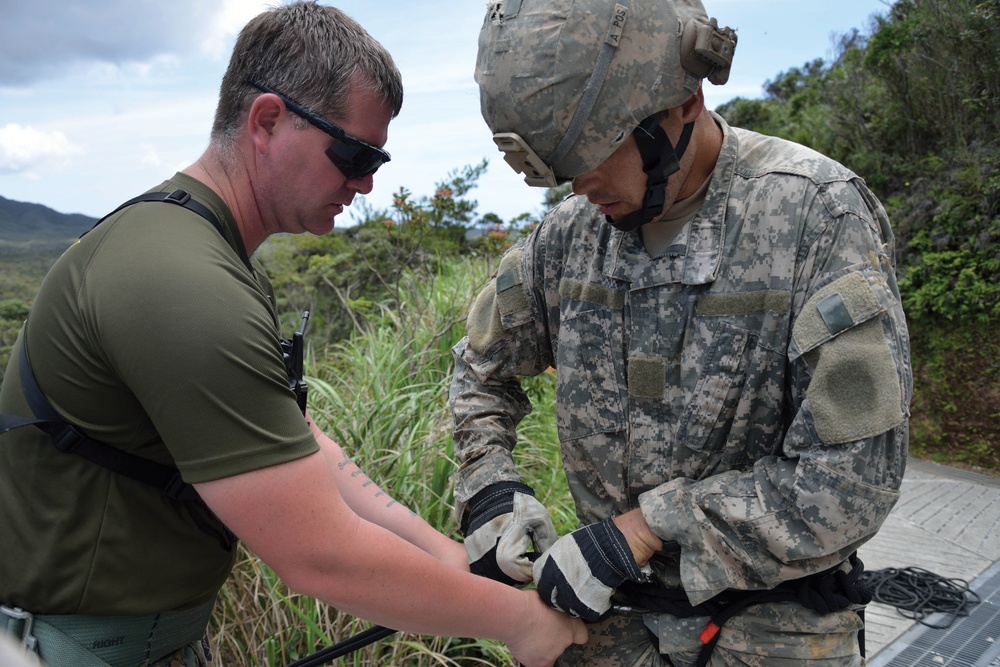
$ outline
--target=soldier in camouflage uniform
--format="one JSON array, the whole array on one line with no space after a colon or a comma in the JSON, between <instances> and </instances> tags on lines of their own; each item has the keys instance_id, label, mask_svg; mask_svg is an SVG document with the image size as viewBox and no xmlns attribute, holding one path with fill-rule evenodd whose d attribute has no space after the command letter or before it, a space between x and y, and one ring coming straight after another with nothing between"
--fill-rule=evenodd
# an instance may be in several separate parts
<instances>
[{"instance_id":1,"label":"soldier in camouflage uniform","mask_svg":"<svg viewBox=\"0 0 1000 667\"><path fill-rule=\"evenodd\" d=\"M551 211L532 234L509 250L469 313L468 335L454 348L456 367L451 393L457 458L456 495L472 571L517 585L533 579L546 602L592 623L589 643L570 648L557 664L570 665L863 665L863 593L855 584L861 567L853 552L876 533L896 501L905 464L911 379L908 338L893 267L893 237L885 211L862 179L841 165L801 145L735 128L705 108L701 79L724 84L736 45L735 32L708 19L699 0L505 2L491 4L480 37L477 70L483 115L507 161L535 186L572 181L574 194ZM518 423L532 408L518 380L551 367L557 371L557 417L562 457L581 527L557 540L546 510L519 477L512 458Z\"/></svg>"}]
</instances>

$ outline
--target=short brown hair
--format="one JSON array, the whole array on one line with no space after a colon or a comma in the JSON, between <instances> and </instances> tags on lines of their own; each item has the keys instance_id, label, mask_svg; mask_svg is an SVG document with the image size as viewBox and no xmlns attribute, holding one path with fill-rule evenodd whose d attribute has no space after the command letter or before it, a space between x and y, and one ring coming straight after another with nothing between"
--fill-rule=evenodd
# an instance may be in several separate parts
<instances>
[{"instance_id":1,"label":"short brown hair","mask_svg":"<svg viewBox=\"0 0 1000 667\"><path fill-rule=\"evenodd\" d=\"M365 85L379 97L395 117L401 108L403 95L401 77L389 53L356 22L337 8L307 1L274 8L255 16L240 32L220 88L220 95L212 130L212 140L230 145L244 121L251 101L261 93L249 83L262 83L282 92L320 113L336 118L345 118L349 108L351 83Z\"/></svg>"}]
</instances>

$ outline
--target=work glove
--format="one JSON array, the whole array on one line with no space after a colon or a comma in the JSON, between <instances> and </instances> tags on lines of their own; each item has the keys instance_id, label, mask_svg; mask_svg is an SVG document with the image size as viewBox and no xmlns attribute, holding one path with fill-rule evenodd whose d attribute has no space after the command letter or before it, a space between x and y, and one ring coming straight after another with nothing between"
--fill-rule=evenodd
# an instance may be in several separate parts
<instances>
[{"instance_id":1,"label":"work glove","mask_svg":"<svg viewBox=\"0 0 1000 667\"><path fill-rule=\"evenodd\" d=\"M515 482L500 482L489 485L477 493L469 502L469 508L463 532L471 572L514 586L520 586L532 580L532 560L556 541L557 535L546 508L536 499L531 487ZM530 552L533 545L535 553Z\"/></svg>"},{"instance_id":2,"label":"work glove","mask_svg":"<svg viewBox=\"0 0 1000 667\"><path fill-rule=\"evenodd\" d=\"M621 530L609 519L581 528L561 538L533 564L533 574L538 593L546 603L559 610L580 618L589 624L600 620L611 607L611 597L626 580L645 581L644 577Z\"/></svg>"}]
</instances>

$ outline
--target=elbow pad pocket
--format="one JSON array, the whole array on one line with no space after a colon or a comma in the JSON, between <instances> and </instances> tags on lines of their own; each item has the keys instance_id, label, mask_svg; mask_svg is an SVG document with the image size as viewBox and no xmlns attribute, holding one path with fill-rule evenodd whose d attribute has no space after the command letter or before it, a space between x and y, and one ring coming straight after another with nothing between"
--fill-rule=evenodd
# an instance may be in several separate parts
<instances>
[{"instance_id":1,"label":"elbow pad pocket","mask_svg":"<svg viewBox=\"0 0 1000 667\"><path fill-rule=\"evenodd\" d=\"M826 444L845 443L881 434L903 423L902 395L897 364L886 337L881 317L887 317L887 299L893 300L879 274L867 266L837 279L820 289L807 301L793 327L793 339L788 356L793 360L801 355L813 368L813 375L806 393L818 437Z\"/></svg>"},{"instance_id":2,"label":"elbow pad pocket","mask_svg":"<svg viewBox=\"0 0 1000 667\"><path fill-rule=\"evenodd\" d=\"M505 329L523 324L531 320L531 304L524 287L524 275L521 261L523 254L520 248L514 247L502 259L495 278L478 295L469 313L467 328L470 347L479 354L485 354L502 335Z\"/></svg>"}]
</instances>

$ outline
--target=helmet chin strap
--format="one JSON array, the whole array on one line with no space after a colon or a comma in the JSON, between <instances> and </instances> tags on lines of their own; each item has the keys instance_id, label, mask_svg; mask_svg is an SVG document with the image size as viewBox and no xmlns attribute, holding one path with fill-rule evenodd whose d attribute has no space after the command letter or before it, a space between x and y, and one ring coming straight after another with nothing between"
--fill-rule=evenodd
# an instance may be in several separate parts
<instances>
[{"instance_id":1,"label":"helmet chin strap","mask_svg":"<svg viewBox=\"0 0 1000 667\"><path fill-rule=\"evenodd\" d=\"M632 231L660 216L663 211L665 200L665 190L669 177L680 169L679 161L686 151L694 125L693 120L684 126L676 148L671 143L666 133L659 124L657 115L653 114L642 121L642 123L632 132L643 161L643 168L647 178L646 190L643 201L642 208L618 220L613 220L610 216L606 216L607 223L624 232Z\"/></svg>"}]
</instances>

